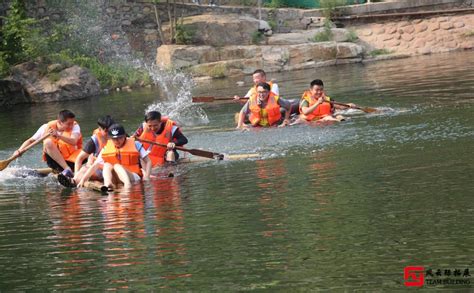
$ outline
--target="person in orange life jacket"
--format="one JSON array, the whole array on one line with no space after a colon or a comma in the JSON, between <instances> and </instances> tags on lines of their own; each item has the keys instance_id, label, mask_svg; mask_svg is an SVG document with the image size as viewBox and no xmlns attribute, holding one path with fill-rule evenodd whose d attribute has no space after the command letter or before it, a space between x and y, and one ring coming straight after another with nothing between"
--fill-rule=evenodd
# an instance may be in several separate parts
<instances>
[{"instance_id":1,"label":"person in orange life jacket","mask_svg":"<svg viewBox=\"0 0 474 293\"><path fill-rule=\"evenodd\" d=\"M270 91L270 85L267 83L259 83L257 86L257 96L250 98L240 111L237 124L237 129L244 129L250 127L244 123L247 115L252 127L259 127L257 126L266 127L277 125L283 127L289 124L290 111L291 105L288 101L280 98Z\"/></svg>"},{"instance_id":2,"label":"person in orange life jacket","mask_svg":"<svg viewBox=\"0 0 474 293\"><path fill-rule=\"evenodd\" d=\"M91 167L99 153L107 142L108 136L108 129L111 125L115 123L113 119L108 115L107 115L98 119L97 123L99 127L94 130L90 140L86 143L81 151L77 157L75 163L74 177L70 178L60 174L58 175L58 179L59 183L67 187L75 187L77 182L79 182L84 175L87 169ZM97 180L102 180L102 170L98 169L95 173L91 175L92 179ZM87 164L83 166L83 162L87 160Z\"/></svg>"},{"instance_id":3,"label":"person in orange life jacket","mask_svg":"<svg viewBox=\"0 0 474 293\"><path fill-rule=\"evenodd\" d=\"M149 156L153 164L153 167L162 165L166 162L177 162L179 155L175 148L177 146L182 146L188 143L188 139L183 135L179 127L172 120L162 116L160 112L156 111L151 111L145 114L144 121L134 133L133 137L154 141L168 146L166 148L150 144L143 142L145 149L150 152Z\"/></svg>"},{"instance_id":4,"label":"person in orange life jacket","mask_svg":"<svg viewBox=\"0 0 474 293\"><path fill-rule=\"evenodd\" d=\"M295 123L307 121L340 121L344 120L344 116L340 115L335 116L335 109L344 109L344 107L330 103L331 98L325 95L323 81L319 79L314 79L310 84L310 89L304 92L301 99L300 104L300 114L299 118ZM352 108L356 105L349 103Z\"/></svg>"},{"instance_id":5,"label":"person in orange life jacket","mask_svg":"<svg viewBox=\"0 0 474 293\"><path fill-rule=\"evenodd\" d=\"M58 113L57 120L53 120L41 126L33 136L25 141L15 153L16 154L21 154L25 148L48 133L51 135L43 141L43 158L49 167L58 172L62 172L62 174L69 177L73 177L74 162L82 147L82 137L79 124L75 120L75 114L68 110L63 110Z\"/></svg>"},{"instance_id":6,"label":"person in orange life jacket","mask_svg":"<svg viewBox=\"0 0 474 293\"><path fill-rule=\"evenodd\" d=\"M254 84L254 86L250 88L246 95L243 97L248 98L249 98L253 96L257 97L257 85L260 83L267 83L270 85L271 91L272 92L277 96L279 96L279 88L278 84L271 81L267 82L266 75L265 71L261 69L258 69L253 72L252 76ZM241 98L240 96L236 95L235 94L234 99L235 100L240 100Z\"/></svg>"},{"instance_id":7,"label":"person in orange life jacket","mask_svg":"<svg viewBox=\"0 0 474 293\"><path fill-rule=\"evenodd\" d=\"M132 183L142 180L149 180L152 166L148 153L140 142L136 141L133 137L128 138L124 128L119 124L114 124L109 127L108 134L109 138L106 145L100 152L96 160L83 176L77 186L81 187L100 166L103 165L103 171L104 185L109 188L113 188L115 183L122 183L126 189L130 188ZM143 169L139 168L141 163Z\"/></svg>"}]
</instances>

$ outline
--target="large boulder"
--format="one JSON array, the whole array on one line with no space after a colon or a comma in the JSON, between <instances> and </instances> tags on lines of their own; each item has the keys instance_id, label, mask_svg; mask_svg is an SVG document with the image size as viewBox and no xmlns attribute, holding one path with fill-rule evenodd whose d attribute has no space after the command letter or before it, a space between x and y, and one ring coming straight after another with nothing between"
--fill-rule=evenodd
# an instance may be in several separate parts
<instances>
[{"instance_id":1,"label":"large boulder","mask_svg":"<svg viewBox=\"0 0 474 293\"><path fill-rule=\"evenodd\" d=\"M45 64L41 62L32 61L17 65L11 69L12 74L9 78L9 80L15 81L21 84L30 101L34 103L50 102L81 99L100 94L100 86L98 80L87 70L76 65L70 66L59 64Z\"/></svg>"},{"instance_id":2,"label":"large boulder","mask_svg":"<svg viewBox=\"0 0 474 293\"><path fill-rule=\"evenodd\" d=\"M260 24L259 20L249 16L243 16L234 14L226 15L204 14L200 15L187 17L183 18L183 29L191 35L190 43L196 45L222 46L235 45L248 45L252 44L252 35L260 29ZM169 26L163 26L164 34L169 36Z\"/></svg>"},{"instance_id":3,"label":"large boulder","mask_svg":"<svg viewBox=\"0 0 474 293\"><path fill-rule=\"evenodd\" d=\"M195 76L206 76L219 77L251 73L254 69L263 68L269 72L284 71L322 66L344 62L348 63L353 62L360 62L363 54L363 47L353 43L321 42L319 43L308 43L292 45L254 46L228 46L219 48L208 46L187 46L169 45L159 47L157 51L157 65L164 68L172 67L190 70Z\"/></svg>"},{"instance_id":4,"label":"large boulder","mask_svg":"<svg viewBox=\"0 0 474 293\"><path fill-rule=\"evenodd\" d=\"M200 64L216 62L226 60L246 59L261 58L261 47L253 45L251 46L228 46L224 47L200 46L176 45L161 45L157 50L156 64L163 68L168 68L172 67L177 68L185 68Z\"/></svg>"},{"instance_id":5,"label":"large boulder","mask_svg":"<svg viewBox=\"0 0 474 293\"><path fill-rule=\"evenodd\" d=\"M29 103L30 99L24 94L23 88L21 84L15 81L9 80L0 80L0 107L2 107L17 104L25 103Z\"/></svg>"}]
</instances>

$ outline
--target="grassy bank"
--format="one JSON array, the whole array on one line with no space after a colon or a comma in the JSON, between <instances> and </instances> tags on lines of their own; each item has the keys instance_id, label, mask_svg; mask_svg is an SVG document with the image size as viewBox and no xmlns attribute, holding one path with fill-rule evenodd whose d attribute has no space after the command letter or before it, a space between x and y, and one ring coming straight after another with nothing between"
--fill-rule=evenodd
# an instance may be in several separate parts
<instances>
[{"instance_id":1,"label":"grassy bank","mask_svg":"<svg viewBox=\"0 0 474 293\"><path fill-rule=\"evenodd\" d=\"M106 60L99 58L102 46L98 40L94 40L89 34L80 33L82 28L71 24L58 23L46 25L42 21L27 17L25 4L25 0L13 0L8 13L3 20L3 24L0 28L0 77L9 76L11 67L24 62L42 59L48 63L58 63L68 66L77 65L89 69L94 76L98 79L102 88L131 87L143 86L151 83L151 78L147 71L116 60Z\"/></svg>"}]
</instances>

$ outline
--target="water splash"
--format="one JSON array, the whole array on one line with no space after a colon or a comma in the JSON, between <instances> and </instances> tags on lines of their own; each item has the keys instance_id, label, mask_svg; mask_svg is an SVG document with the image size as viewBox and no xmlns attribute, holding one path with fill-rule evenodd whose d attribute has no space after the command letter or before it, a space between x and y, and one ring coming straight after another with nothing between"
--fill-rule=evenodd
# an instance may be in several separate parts
<instances>
[{"instance_id":1,"label":"water splash","mask_svg":"<svg viewBox=\"0 0 474 293\"><path fill-rule=\"evenodd\" d=\"M128 38L129 34L120 27L111 27L107 19L100 13L108 4L106 0L86 2L59 0L48 0L53 7L63 7L67 22L77 43L76 49L85 54L95 53L101 61L113 65L129 67L133 70L144 70L148 72L159 93L160 100L147 107L146 112L156 110L185 126L206 124L210 121L203 109L197 105L192 103L191 90L195 85L190 75L176 70L164 70L155 65L153 57L146 59L133 51Z\"/></svg>"},{"instance_id":2,"label":"water splash","mask_svg":"<svg viewBox=\"0 0 474 293\"><path fill-rule=\"evenodd\" d=\"M195 85L195 84L191 76L182 72L175 70L164 70L159 68L155 65L145 67L150 74L156 86L160 87L163 99L148 106L144 112L147 112L155 110L165 114L174 120L178 121L181 125L190 126L205 124L210 123L207 115L201 107L193 103L192 102L192 89Z\"/></svg>"}]
</instances>

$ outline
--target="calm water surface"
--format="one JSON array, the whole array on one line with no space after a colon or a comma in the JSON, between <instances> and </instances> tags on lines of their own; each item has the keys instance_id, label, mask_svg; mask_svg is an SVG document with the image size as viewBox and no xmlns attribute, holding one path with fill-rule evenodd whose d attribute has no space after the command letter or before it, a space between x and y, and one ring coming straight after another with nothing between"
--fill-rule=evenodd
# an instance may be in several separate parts
<instances>
[{"instance_id":1,"label":"calm water surface","mask_svg":"<svg viewBox=\"0 0 474 293\"><path fill-rule=\"evenodd\" d=\"M260 290L297 291L329 290L391 291L404 289L403 270L408 265L423 266L427 269L474 270L473 184L474 166L474 51L470 51L359 65L349 65L272 75L279 83L283 97L298 97L313 78L323 78L329 95L338 100L382 109L378 114L364 114L353 110L344 113L352 119L339 124L295 127L245 132L231 131L233 115L241 107L235 104L201 105L209 121L182 126L190 141L189 148L201 148L231 154L259 153L259 159L200 163L178 166L175 178L158 177L127 192L118 192L103 196L87 190L65 190L51 178L34 178L27 175L26 168L41 167L40 148L30 151L0 174L0 291L85 289L90 290L129 289L139 291L152 290L235 291ZM84 101L17 107L0 110L0 157L6 158L43 123L51 119L63 107L76 112L85 136L93 129L98 116L109 112L131 131L140 123L146 107L160 99L159 93L143 92L117 93ZM226 96L246 93L246 87L235 86L237 79L210 82L195 88L194 95ZM471 290L473 285L425 285L425 289Z\"/></svg>"}]
</instances>

